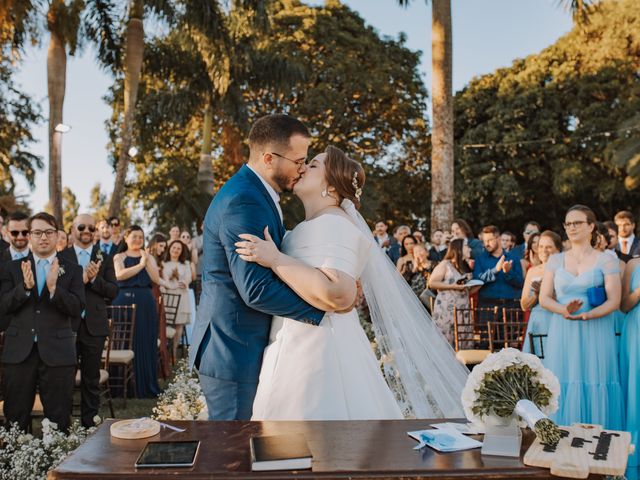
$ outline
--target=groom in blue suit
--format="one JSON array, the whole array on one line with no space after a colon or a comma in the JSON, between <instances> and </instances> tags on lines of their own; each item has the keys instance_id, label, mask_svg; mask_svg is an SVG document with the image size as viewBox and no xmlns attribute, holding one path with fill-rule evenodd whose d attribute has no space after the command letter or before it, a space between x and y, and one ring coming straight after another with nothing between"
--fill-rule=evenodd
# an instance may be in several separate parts
<instances>
[{"instance_id":1,"label":"groom in blue suit","mask_svg":"<svg viewBox=\"0 0 640 480\"><path fill-rule=\"evenodd\" d=\"M204 234L202 280L202 290L191 348L190 363L198 369L200 381L207 403L210 420L250 420L262 361L263 350L267 346L272 316L277 315L316 325L322 320L324 313L308 304L300 298L270 270L255 263L242 261L234 250L240 233L249 233L263 238L266 225L277 247L281 245L285 233L278 193L291 190L305 169L310 136L306 127L298 120L290 116L278 114L261 117L251 129L249 136L250 159L221 189L211 203L204 220Z\"/></svg>"}]
</instances>

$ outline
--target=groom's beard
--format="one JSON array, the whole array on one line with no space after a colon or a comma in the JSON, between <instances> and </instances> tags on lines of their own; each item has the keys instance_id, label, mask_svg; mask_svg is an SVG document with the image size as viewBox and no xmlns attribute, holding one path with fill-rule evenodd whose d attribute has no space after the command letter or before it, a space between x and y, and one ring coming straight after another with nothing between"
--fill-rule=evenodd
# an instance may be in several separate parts
<instances>
[{"instance_id":1,"label":"groom's beard","mask_svg":"<svg viewBox=\"0 0 640 480\"><path fill-rule=\"evenodd\" d=\"M272 178L273 180L278 186L282 192L293 192L293 187L297 181L301 177L299 176L292 180L291 178L282 173L276 173Z\"/></svg>"}]
</instances>

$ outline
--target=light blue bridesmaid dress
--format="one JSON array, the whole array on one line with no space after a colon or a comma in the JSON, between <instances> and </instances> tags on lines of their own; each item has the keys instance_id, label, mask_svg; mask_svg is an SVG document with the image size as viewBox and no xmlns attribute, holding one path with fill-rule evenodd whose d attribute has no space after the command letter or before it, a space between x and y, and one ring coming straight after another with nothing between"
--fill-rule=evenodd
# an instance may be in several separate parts
<instances>
[{"instance_id":1,"label":"light blue bridesmaid dress","mask_svg":"<svg viewBox=\"0 0 640 480\"><path fill-rule=\"evenodd\" d=\"M548 355L548 331L551 320L553 314L547 310L536 304L531 310L526 332L523 344L522 351L526 353L532 353L538 356L542 354ZM547 335L547 337L537 338L533 338L533 349L532 351L529 333L534 334L542 334ZM545 362L545 358L542 359L543 365Z\"/></svg>"},{"instance_id":2,"label":"light blue bridesmaid dress","mask_svg":"<svg viewBox=\"0 0 640 480\"><path fill-rule=\"evenodd\" d=\"M551 418L561 425L570 425L575 422L591 423L603 425L605 429L622 430L625 424L623 389L620 380L619 364L615 333L615 315L611 314L597 319L585 320L568 320L558 314L553 314L549 329L545 365L558 377L561 388L558 411ZM587 290L592 287L604 287L604 276L612 274L620 275L619 261L606 253L600 253L595 266L579 275L573 275L565 269L565 254L561 253L551 256L544 270L554 271L554 285L557 301L565 305L570 301L576 299L583 301L583 305L577 314L593 309L588 301Z\"/></svg>"},{"instance_id":3,"label":"light blue bridesmaid dress","mask_svg":"<svg viewBox=\"0 0 640 480\"><path fill-rule=\"evenodd\" d=\"M639 348L640 336L640 304L637 304L625 317L620 344L620 366L621 382L626 395L626 430L632 434L632 443L636 445L636 449L639 449L640 413L640 352ZM630 288L631 292L640 286L640 267L636 267L632 273ZM629 457L629 466L639 466L639 455L636 453Z\"/></svg>"}]
</instances>

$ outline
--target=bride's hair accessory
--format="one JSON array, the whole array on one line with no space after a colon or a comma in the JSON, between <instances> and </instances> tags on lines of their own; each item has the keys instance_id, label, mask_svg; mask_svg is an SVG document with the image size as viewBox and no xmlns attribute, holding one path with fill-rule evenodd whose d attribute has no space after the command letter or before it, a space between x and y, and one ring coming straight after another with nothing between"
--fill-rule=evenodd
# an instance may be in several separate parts
<instances>
[{"instance_id":1,"label":"bride's hair accessory","mask_svg":"<svg viewBox=\"0 0 640 480\"><path fill-rule=\"evenodd\" d=\"M362 194L362 188L359 187L358 180L358 173L359 172L355 171L354 172L352 183L353 186L355 191L355 198L359 201Z\"/></svg>"}]
</instances>

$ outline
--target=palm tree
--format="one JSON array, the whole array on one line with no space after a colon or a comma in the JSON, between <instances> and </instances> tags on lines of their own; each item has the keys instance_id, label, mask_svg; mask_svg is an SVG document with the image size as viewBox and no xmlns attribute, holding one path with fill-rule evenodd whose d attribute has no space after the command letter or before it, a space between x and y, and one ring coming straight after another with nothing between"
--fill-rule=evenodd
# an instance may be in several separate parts
<instances>
[{"instance_id":1,"label":"palm tree","mask_svg":"<svg viewBox=\"0 0 640 480\"><path fill-rule=\"evenodd\" d=\"M433 119L432 142L431 175L431 231L448 228L453 220L454 210L453 198L454 190L454 151L453 118L452 65L452 31L451 4L450 0L432 0L432 101ZM410 0L397 0L400 5L405 6L409 4Z\"/></svg>"}]
</instances>

